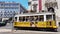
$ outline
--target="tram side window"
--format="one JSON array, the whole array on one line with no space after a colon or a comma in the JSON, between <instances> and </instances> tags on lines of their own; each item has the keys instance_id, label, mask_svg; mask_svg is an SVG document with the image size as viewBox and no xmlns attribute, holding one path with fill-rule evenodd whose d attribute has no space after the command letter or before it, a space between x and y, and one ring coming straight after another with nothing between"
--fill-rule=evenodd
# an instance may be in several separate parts
<instances>
[{"instance_id":1,"label":"tram side window","mask_svg":"<svg viewBox=\"0 0 60 34\"><path fill-rule=\"evenodd\" d=\"M42 15L40 16L39 17L39 21L44 21L44 16Z\"/></svg>"},{"instance_id":2,"label":"tram side window","mask_svg":"<svg viewBox=\"0 0 60 34\"><path fill-rule=\"evenodd\" d=\"M14 21L17 21L17 17L16 16Z\"/></svg>"},{"instance_id":3,"label":"tram side window","mask_svg":"<svg viewBox=\"0 0 60 34\"><path fill-rule=\"evenodd\" d=\"M25 17L23 17L23 21L25 21Z\"/></svg>"},{"instance_id":4,"label":"tram side window","mask_svg":"<svg viewBox=\"0 0 60 34\"><path fill-rule=\"evenodd\" d=\"M46 15L46 20L52 20L52 15Z\"/></svg>"},{"instance_id":5,"label":"tram side window","mask_svg":"<svg viewBox=\"0 0 60 34\"><path fill-rule=\"evenodd\" d=\"M31 15L29 20L31 21L34 21L34 17L32 16Z\"/></svg>"},{"instance_id":6,"label":"tram side window","mask_svg":"<svg viewBox=\"0 0 60 34\"><path fill-rule=\"evenodd\" d=\"M35 16L34 19L34 21L38 21L38 16Z\"/></svg>"},{"instance_id":7,"label":"tram side window","mask_svg":"<svg viewBox=\"0 0 60 34\"><path fill-rule=\"evenodd\" d=\"M28 21L29 16L26 16L26 21Z\"/></svg>"},{"instance_id":8,"label":"tram side window","mask_svg":"<svg viewBox=\"0 0 60 34\"><path fill-rule=\"evenodd\" d=\"M22 17L19 17L19 21L22 21Z\"/></svg>"},{"instance_id":9,"label":"tram side window","mask_svg":"<svg viewBox=\"0 0 60 34\"><path fill-rule=\"evenodd\" d=\"M19 17L19 21L25 21L25 17Z\"/></svg>"}]
</instances>

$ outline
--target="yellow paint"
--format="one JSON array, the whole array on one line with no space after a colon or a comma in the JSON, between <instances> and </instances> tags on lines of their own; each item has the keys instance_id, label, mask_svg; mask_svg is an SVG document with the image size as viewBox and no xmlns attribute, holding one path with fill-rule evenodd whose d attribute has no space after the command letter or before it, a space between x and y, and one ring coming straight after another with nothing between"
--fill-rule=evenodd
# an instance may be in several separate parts
<instances>
[{"instance_id":1,"label":"yellow paint","mask_svg":"<svg viewBox=\"0 0 60 34\"><path fill-rule=\"evenodd\" d=\"M37 27L42 27L46 28L46 22L38 22Z\"/></svg>"},{"instance_id":2,"label":"yellow paint","mask_svg":"<svg viewBox=\"0 0 60 34\"><path fill-rule=\"evenodd\" d=\"M38 21L36 24L34 21L34 25L37 27L42 28L40 27L44 28L48 28L46 27L51 28L56 28L58 27L54 24L56 24L55 21L47 21L43 22L44 21ZM14 26L21 27L32 27L30 24L30 22L14 22ZM49 23L51 22L51 24Z\"/></svg>"},{"instance_id":3,"label":"yellow paint","mask_svg":"<svg viewBox=\"0 0 60 34\"><path fill-rule=\"evenodd\" d=\"M26 27L30 27L30 22L16 22L16 26L15 24L14 26Z\"/></svg>"}]
</instances>

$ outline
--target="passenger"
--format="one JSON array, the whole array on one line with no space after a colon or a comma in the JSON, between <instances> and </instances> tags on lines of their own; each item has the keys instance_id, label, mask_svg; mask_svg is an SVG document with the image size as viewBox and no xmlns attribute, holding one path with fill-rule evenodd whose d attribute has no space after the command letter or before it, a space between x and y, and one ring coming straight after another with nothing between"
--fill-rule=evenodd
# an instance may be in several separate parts
<instances>
[{"instance_id":1,"label":"passenger","mask_svg":"<svg viewBox=\"0 0 60 34\"><path fill-rule=\"evenodd\" d=\"M28 19L31 21L33 21L33 18L31 17Z\"/></svg>"},{"instance_id":2,"label":"passenger","mask_svg":"<svg viewBox=\"0 0 60 34\"><path fill-rule=\"evenodd\" d=\"M34 21L38 21L38 18L36 17L34 17Z\"/></svg>"}]
</instances>

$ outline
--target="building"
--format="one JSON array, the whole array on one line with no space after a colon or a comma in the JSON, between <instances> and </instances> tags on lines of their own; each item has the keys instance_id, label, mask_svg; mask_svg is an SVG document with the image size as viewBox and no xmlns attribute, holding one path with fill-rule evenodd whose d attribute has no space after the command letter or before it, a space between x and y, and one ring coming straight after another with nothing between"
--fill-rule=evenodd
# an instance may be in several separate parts
<instances>
[{"instance_id":1,"label":"building","mask_svg":"<svg viewBox=\"0 0 60 34\"><path fill-rule=\"evenodd\" d=\"M3 20L8 18L13 17L17 14L20 14L26 11L26 10L20 3L12 2L0 2L0 21L4 21Z\"/></svg>"},{"instance_id":2,"label":"building","mask_svg":"<svg viewBox=\"0 0 60 34\"><path fill-rule=\"evenodd\" d=\"M33 12L37 12L38 13L43 11L43 10L48 12L48 9L52 7L53 8L56 15L56 18L57 26L60 22L60 0L30 0L28 1L29 9L28 8L29 12L31 10L35 10L33 8L34 4L36 4L35 9L36 7L36 11Z\"/></svg>"},{"instance_id":3,"label":"building","mask_svg":"<svg viewBox=\"0 0 60 34\"><path fill-rule=\"evenodd\" d=\"M38 0L29 0L28 3L29 10L28 8L29 11L32 10L36 12L40 11L39 10L39 9L38 5L39 7Z\"/></svg>"},{"instance_id":4,"label":"building","mask_svg":"<svg viewBox=\"0 0 60 34\"><path fill-rule=\"evenodd\" d=\"M30 13L32 9L33 12L39 13L40 12L54 12L56 14L56 18L57 26L58 26L59 21L60 23L60 0L30 0L28 1L29 9L28 9Z\"/></svg>"},{"instance_id":5,"label":"building","mask_svg":"<svg viewBox=\"0 0 60 34\"><path fill-rule=\"evenodd\" d=\"M33 10L33 11L38 13L42 11L47 11L49 7L50 9L51 7L55 9L57 9L57 1L55 0L30 0L28 1L29 9L27 10Z\"/></svg>"},{"instance_id":6,"label":"building","mask_svg":"<svg viewBox=\"0 0 60 34\"><path fill-rule=\"evenodd\" d=\"M58 6L58 8L55 13L56 13L57 22L60 23L60 0L57 0Z\"/></svg>"}]
</instances>

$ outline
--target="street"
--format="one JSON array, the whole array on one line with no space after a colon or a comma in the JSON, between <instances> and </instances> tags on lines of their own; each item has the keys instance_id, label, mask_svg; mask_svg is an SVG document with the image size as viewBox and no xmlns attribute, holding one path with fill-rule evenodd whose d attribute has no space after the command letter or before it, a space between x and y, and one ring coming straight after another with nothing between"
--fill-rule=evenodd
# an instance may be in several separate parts
<instances>
[{"instance_id":1,"label":"street","mask_svg":"<svg viewBox=\"0 0 60 34\"><path fill-rule=\"evenodd\" d=\"M0 34L60 34L60 27L58 28L58 32L54 32L46 31L39 31L27 30L12 30L12 23L9 23L5 26L0 27Z\"/></svg>"}]
</instances>

